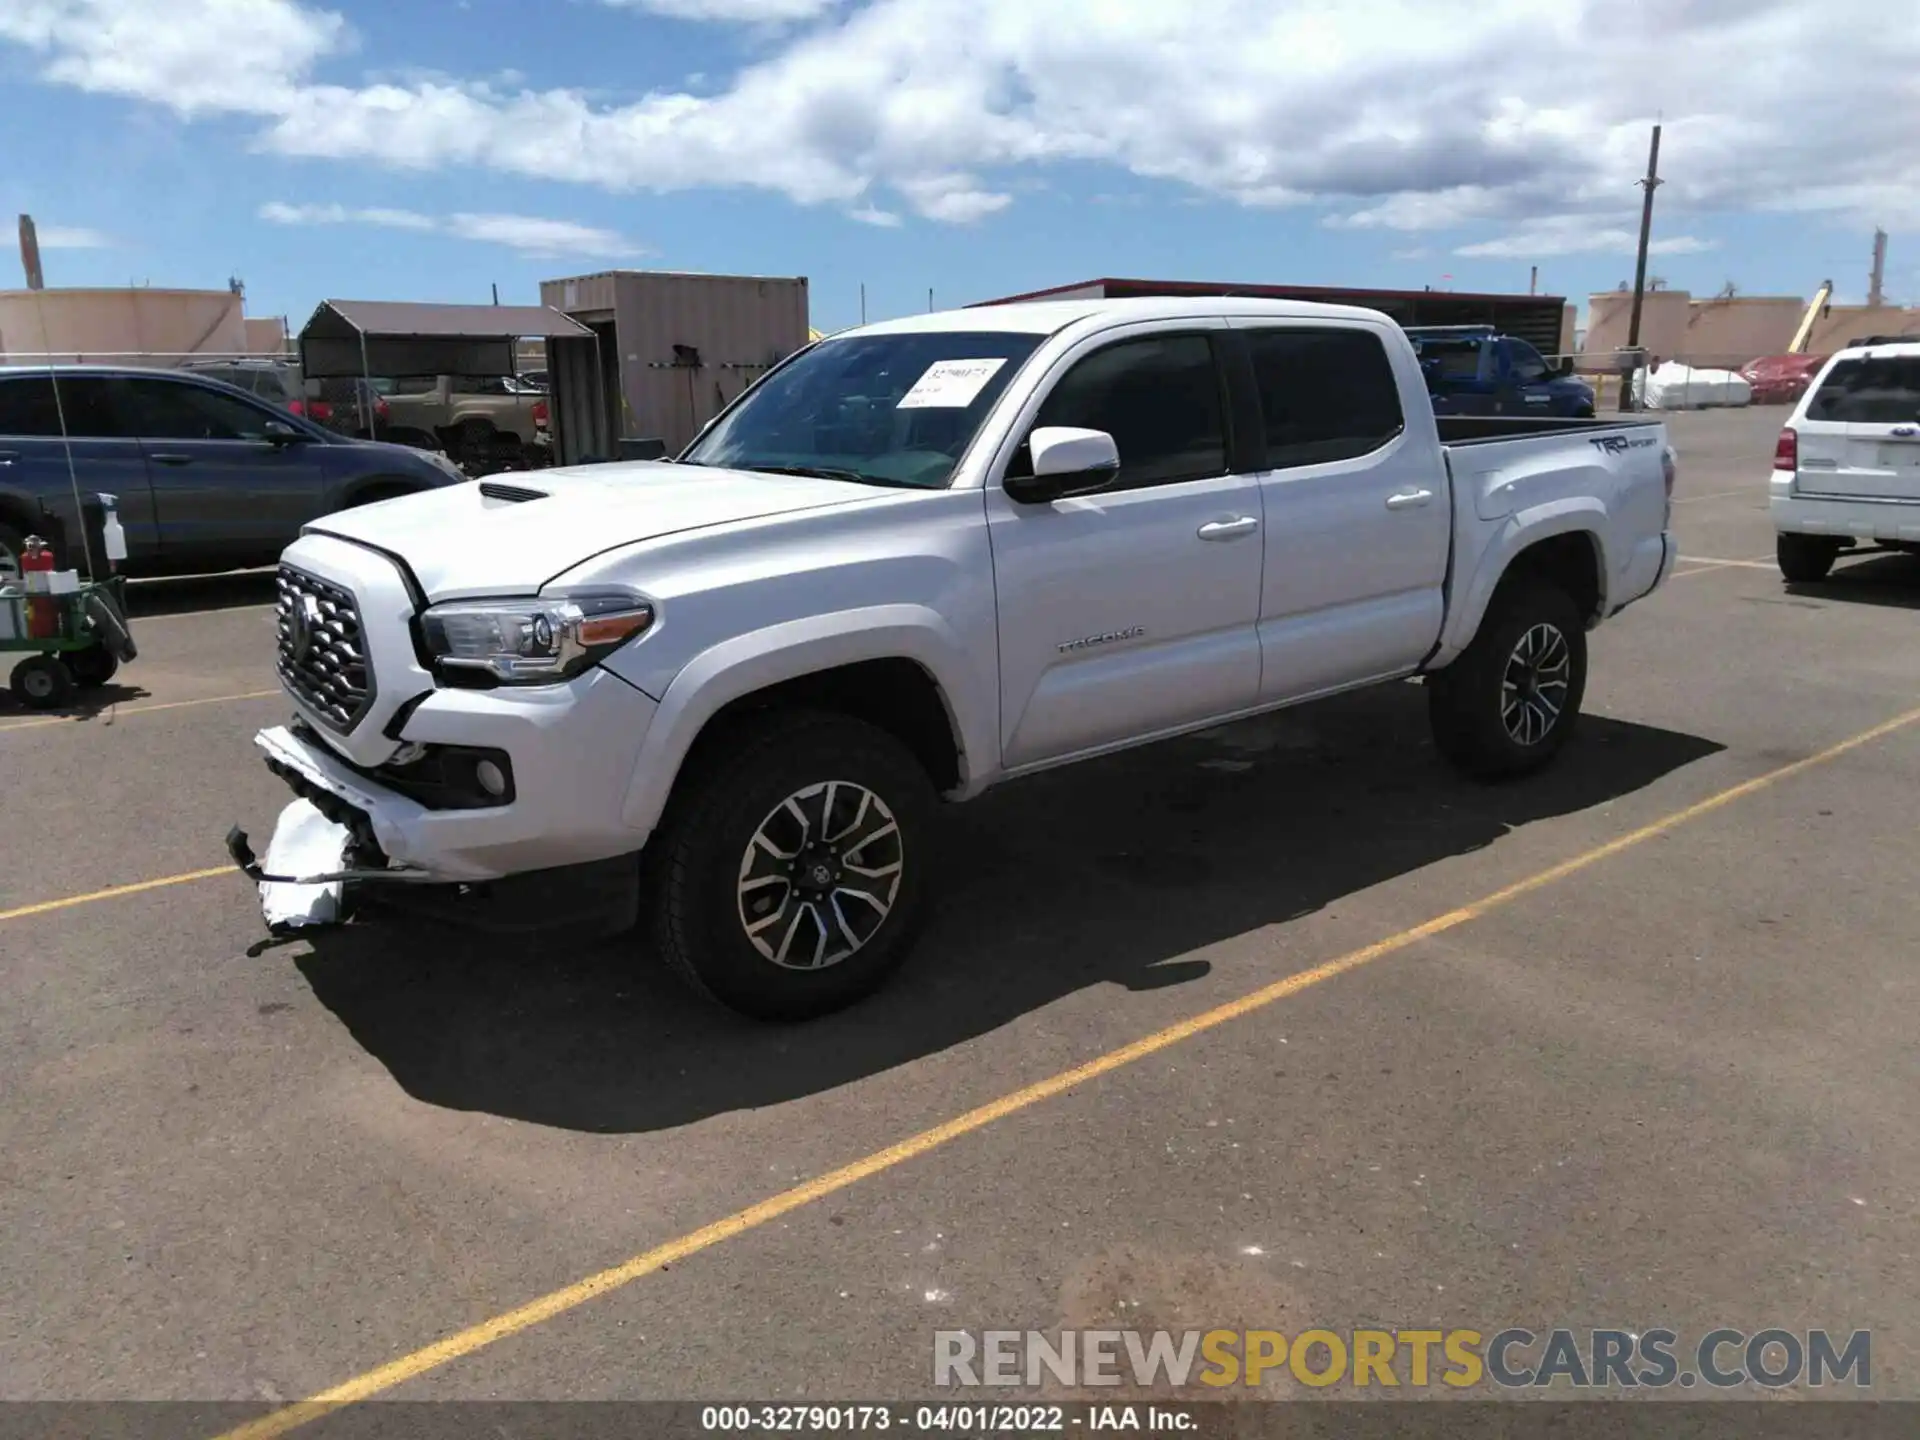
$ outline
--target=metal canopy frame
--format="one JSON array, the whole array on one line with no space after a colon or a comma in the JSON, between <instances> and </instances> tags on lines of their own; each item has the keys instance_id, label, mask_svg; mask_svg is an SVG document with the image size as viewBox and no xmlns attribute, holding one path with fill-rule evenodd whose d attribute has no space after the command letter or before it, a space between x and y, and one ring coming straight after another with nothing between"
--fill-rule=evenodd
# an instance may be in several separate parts
<instances>
[{"instance_id":1,"label":"metal canopy frame","mask_svg":"<svg viewBox=\"0 0 1920 1440\"><path fill-rule=\"evenodd\" d=\"M329 300L321 303L298 335L302 376L319 380L411 375L497 376L515 374L515 345L520 338L594 338L590 330L559 311L540 306L454 305Z\"/></svg>"}]
</instances>

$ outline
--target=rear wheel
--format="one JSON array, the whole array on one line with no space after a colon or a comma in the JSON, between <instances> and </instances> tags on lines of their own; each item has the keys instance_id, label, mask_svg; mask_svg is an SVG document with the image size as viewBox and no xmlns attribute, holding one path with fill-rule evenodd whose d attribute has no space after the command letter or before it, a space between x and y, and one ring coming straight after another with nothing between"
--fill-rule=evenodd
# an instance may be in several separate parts
<instances>
[{"instance_id":1,"label":"rear wheel","mask_svg":"<svg viewBox=\"0 0 1920 1440\"><path fill-rule=\"evenodd\" d=\"M1841 550L1841 541L1828 537L1782 532L1776 536L1776 551L1778 566L1785 580L1791 583L1812 583L1826 579Z\"/></svg>"},{"instance_id":2,"label":"rear wheel","mask_svg":"<svg viewBox=\"0 0 1920 1440\"><path fill-rule=\"evenodd\" d=\"M662 830L648 850L654 942L670 965L697 989L740 1013L767 1020L803 1020L843 1008L877 989L907 956L922 917L933 788L914 756L894 736L850 717L816 712L790 712L766 718L709 746L682 781Z\"/></svg>"},{"instance_id":3,"label":"rear wheel","mask_svg":"<svg viewBox=\"0 0 1920 1440\"><path fill-rule=\"evenodd\" d=\"M1587 663L1584 617L1567 592L1544 582L1523 582L1497 595L1471 644L1452 664L1428 678L1430 723L1438 749L1455 765L1478 778L1493 779L1533 772L1550 762L1571 736L1583 700Z\"/></svg>"},{"instance_id":4,"label":"rear wheel","mask_svg":"<svg viewBox=\"0 0 1920 1440\"><path fill-rule=\"evenodd\" d=\"M96 644L86 649L69 653L65 659L77 685L85 689L99 688L108 683L118 671L120 661L117 656L103 644Z\"/></svg>"}]
</instances>

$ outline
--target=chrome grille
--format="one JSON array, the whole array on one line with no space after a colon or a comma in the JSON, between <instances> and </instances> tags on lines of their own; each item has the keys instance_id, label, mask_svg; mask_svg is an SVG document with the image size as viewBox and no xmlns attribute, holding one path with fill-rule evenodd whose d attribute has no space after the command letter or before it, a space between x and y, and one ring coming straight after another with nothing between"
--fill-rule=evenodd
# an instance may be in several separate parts
<instances>
[{"instance_id":1,"label":"chrome grille","mask_svg":"<svg viewBox=\"0 0 1920 1440\"><path fill-rule=\"evenodd\" d=\"M374 684L366 659L360 615L351 592L282 563L277 576L278 672L283 682L314 716L339 732L349 732L366 713L373 699Z\"/></svg>"}]
</instances>

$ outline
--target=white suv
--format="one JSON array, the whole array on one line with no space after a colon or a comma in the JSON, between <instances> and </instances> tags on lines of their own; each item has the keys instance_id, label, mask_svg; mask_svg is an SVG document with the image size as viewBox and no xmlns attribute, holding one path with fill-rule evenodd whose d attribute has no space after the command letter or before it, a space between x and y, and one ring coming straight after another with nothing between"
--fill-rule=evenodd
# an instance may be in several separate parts
<instances>
[{"instance_id":1,"label":"white suv","mask_svg":"<svg viewBox=\"0 0 1920 1440\"><path fill-rule=\"evenodd\" d=\"M1790 583L1823 580L1842 551L1861 544L1920 552L1920 337L1850 345L1827 362L1799 402L1777 440L1770 491L1770 508L1776 531L1779 569Z\"/></svg>"}]
</instances>

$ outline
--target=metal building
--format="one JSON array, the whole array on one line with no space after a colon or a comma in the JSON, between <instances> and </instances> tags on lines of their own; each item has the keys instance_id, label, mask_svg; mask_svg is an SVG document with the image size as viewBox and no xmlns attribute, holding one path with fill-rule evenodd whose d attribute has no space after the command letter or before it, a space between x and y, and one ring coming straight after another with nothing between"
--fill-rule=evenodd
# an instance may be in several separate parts
<instances>
[{"instance_id":1,"label":"metal building","mask_svg":"<svg viewBox=\"0 0 1920 1440\"><path fill-rule=\"evenodd\" d=\"M1101 278L978 303L1002 304L1033 300L1175 296L1232 296L1287 299L1356 306L1382 311L1403 325L1488 324L1529 342L1546 355L1560 354L1571 348L1571 334L1566 332L1568 308L1563 296L1479 294L1449 291L1399 291L1307 286Z\"/></svg>"},{"instance_id":2,"label":"metal building","mask_svg":"<svg viewBox=\"0 0 1920 1440\"><path fill-rule=\"evenodd\" d=\"M614 417L615 434L607 440L658 440L670 455L681 449L714 414L768 369L809 342L807 278L735 276L621 270L543 281L541 303L580 321L599 337L606 389L604 410ZM557 356L550 367L557 397L564 386ZM586 416L573 432L585 435ZM605 454L617 446L594 446Z\"/></svg>"}]
</instances>

